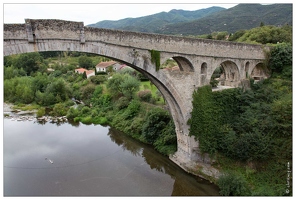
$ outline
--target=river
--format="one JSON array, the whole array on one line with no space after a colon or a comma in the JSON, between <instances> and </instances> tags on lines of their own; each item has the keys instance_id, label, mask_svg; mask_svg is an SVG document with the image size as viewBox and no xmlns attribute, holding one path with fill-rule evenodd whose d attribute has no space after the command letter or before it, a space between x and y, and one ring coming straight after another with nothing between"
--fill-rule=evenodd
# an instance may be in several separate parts
<instances>
[{"instance_id":1,"label":"river","mask_svg":"<svg viewBox=\"0 0 296 200\"><path fill-rule=\"evenodd\" d=\"M112 128L98 125L87 125L79 123L75 124L66 123L60 124L49 123L41 124L36 121L13 121L4 117L3 127L4 133L3 139L4 183L4 196L217 196L219 195L217 186L205 180L189 174L184 171L166 157L160 154L148 145L143 144Z\"/></svg>"}]
</instances>

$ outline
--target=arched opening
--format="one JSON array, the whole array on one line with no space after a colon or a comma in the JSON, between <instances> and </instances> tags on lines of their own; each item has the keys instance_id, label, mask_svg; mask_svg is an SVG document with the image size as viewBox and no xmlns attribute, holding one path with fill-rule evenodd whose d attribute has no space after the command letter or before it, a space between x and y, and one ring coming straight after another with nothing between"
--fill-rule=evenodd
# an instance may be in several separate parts
<instances>
[{"instance_id":1,"label":"arched opening","mask_svg":"<svg viewBox=\"0 0 296 200\"><path fill-rule=\"evenodd\" d=\"M205 63L202 63L201 67L200 76L200 83L202 86L205 82L207 77L207 63L203 62Z\"/></svg>"},{"instance_id":2,"label":"arched opening","mask_svg":"<svg viewBox=\"0 0 296 200\"><path fill-rule=\"evenodd\" d=\"M251 79L252 77L255 81L256 82L260 81L261 80L265 79L269 77L268 72L266 68L263 63L258 63L254 68L251 73Z\"/></svg>"},{"instance_id":3,"label":"arched opening","mask_svg":"<svg viewBox=\"0 0 296 200\"><path fill-rule=\"evenodd\" d=\"M177 63L180 69L180 71L191 72L195 71L194 70L192 63L186 58L179 56L174 56L173 58Z\"/></svg>"},{"instance_id":4,"label":"arched opening","mask_svg":"<svg viewBox=\"0 0 296 200\"><path fill-rule=\"evenodd\" d=\"M237 65L233 62L228 60L223 62L214 70L214 71L211 77L210 85L211 84L213 88L213 89L217 89L217 90L230 88L235 87L237 87L239 83L239 71Z\"/></svg>"},{"instance_id":5,"label":"arched opening","mask_svg":"<svg viewBox=\"0 0 296 200\"><path fill-rule=\"evenodd\" d=\"M249 76L249 67L250 63L248 61L245 65L245 75L247 79Z\"/></svg>"},{"instance_id":6,"label":"arched opening","mask_svg":"<svg viewBox=\"0 0 296 200\"><path fill-rule=\"evenodd\" d=\"M184 124L183 114L177 100L172 93L171 89L160 80L152 74L147 71L142 66L142 68L121 59L117 58L107 57L107 59L100 60L104 63L110 62L109 58L116 61L121 65L125 65L130 67L143 74L153 83L163 96L165 99L166 105L173 119L173 123L174 123L177 130L182 130L182 124ZM75 73L76 66L75 64L75 69L72 69L64 73L72 76L70 78L73 83L72 87L80 87L77 85L82 84L83 90L83 95L88 96L96 91L94 87L91 86L94 84L87 84L93 82L91 81L96 81L100 82L103 80L99 79L91 79L95 76L90 76L81 81L81 83L75 82L77 77L78 72ZM54 76L63 76L64 72L60 73L60 69L56 68L56 70L52 72L48 72ZM96 118L97 115L101 117L100 121L101 120L106 117L106 118L109 116L100 116L100 111L93 111L93 118ZM92 112L93 103L86 103L90 109L83 109L87 112ZM39 91L41 92L37 92L40 98L44 95L44 91ZM108 106L108 95L106 95L101 98L106 98L106 106ZM62 68L67 68L71 66L64 66L62 63L60 66ZM113 67L113 73L117 73L114 71L119 68ZM107 64L104 73L108 72ZM77 97L82 94L75 94ZM61 62L57 59L57 63ZM80 76L79 79L83 79ZM104 58L107 56L103 55ZM90 71L91 69L87 69ZM77 99L79 98L74 98Z\"/></svg>"},{"instance_id":7,"label":"arched opening","mask_svg":"<svg viewBox=\"0 0 296 200\"><path fill-rule=\"evenodd\" d=\"M180 71L180 69L177 62L172 58L167 59L164 63L161 64L160 69L171 71Z\"/></svg>"}]
</instances>

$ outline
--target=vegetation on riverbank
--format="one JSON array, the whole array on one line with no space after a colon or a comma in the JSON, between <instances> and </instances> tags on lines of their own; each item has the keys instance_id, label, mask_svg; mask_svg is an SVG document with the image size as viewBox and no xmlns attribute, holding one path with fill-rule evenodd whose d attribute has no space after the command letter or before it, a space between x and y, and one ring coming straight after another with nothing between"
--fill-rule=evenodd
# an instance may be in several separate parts
<instances>
[{"instance_id":1,"label":"vegetation on riverbank","mask_svg":"<svg viewBox=\"0 0 296 200\"><path fill-rule=\"evenodd\" d=\"M205 86L198 89L193 95L193 106L192 117L188 122L190 125L190 134L196 137L199 141L201 151L209 154L216 159L215 166L225 173L218 181L217 183L221 190L221 195L239 195L272 196L292 195L291 188L287 186L287 181L292 185L292 179L287 180L287 169L292 167L292 49L291 45L281 44L273 48L271 52L271 58L269 62L269 66L273 73L271 78L262 81L255 84L251 81L251 89L245 91L239 88L226 90L222 91L212 92L211 86Z\"/></svg>"}]
</instances>

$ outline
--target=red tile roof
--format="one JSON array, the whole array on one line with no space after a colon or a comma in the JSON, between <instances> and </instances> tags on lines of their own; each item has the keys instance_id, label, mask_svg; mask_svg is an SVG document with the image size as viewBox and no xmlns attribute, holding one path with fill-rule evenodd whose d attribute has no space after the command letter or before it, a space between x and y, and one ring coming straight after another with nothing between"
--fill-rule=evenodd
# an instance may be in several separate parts
<instances>
[{"instance_id":1,"label":"red tile roof","mask_svg":"<svg viewBox=\"0 0 296 200\"><path fill-rule=\"evenodd\" d=\"M107 62L102 62L96 65L96 69L97 67L104 68L108 67L115 64L117 63L114 61L109 61Z\"/></svg>"}]
</instances>

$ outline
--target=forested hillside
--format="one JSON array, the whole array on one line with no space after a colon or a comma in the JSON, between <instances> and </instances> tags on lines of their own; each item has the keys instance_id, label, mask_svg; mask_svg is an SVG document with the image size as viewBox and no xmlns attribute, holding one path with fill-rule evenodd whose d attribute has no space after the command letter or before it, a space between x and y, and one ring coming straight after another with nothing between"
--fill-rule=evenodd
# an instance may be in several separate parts
<instances>
[{"instance_id":1,"label":"forested hillside","mask_svg":"<svg viewBox=\"0 0 296 200\"><path fill-rule=\"evenodd\" d=\"M228 9L194 21L183 23L176 24L172 25L168 25L163 29L162 33L167 34L199 35L212 33L213 32L217 32L226 31L230 33L233 33L239 30L247 30L258 26L262 23L268 25L282 26L287 24L292 26L292 4L274 4L270 5L250 4L240 4L236 6Z\"/></svg>"},{"instance_id":2,"label":"forested hillside","mask_svg":"<svg viewBox=\"0 0 296 200\"><path fill-rule=\"evenodd\" d=\"M221 7L216 7L214 6L212 7L195 11L191 11L177 10L175 9L168 12L163 12L137 18L128 18L116 21L112 21L108 20L102 21L95 24L90 24L89 26L100 28L116 29L123 30L142 32L157 33L161 33L163 28L167 25L172 24L191 21L207 16L211 14L225 9Z\"/></svg>"},{"instance_id":3,"label":"forested hillside","mask_svg":"<svg viewBox=\"0 0 296 200\"><path fill-rule=\"evenodd\" d=\"M116 29L143 32L179 35L196 35L209 34L213 32L219 32L226 31L230 33L233 33L239 30L247 30L258 26L262 23L268 25L282 26L287 24L292 26L292 4L273 4L269 5L253 4L240 4L227 10L219 7L211 7L211 8L194 11L173 10L167 13L164 12L138 18L131 18L114 21L104 21L89 25L95 27Z\"/></svg>"}]
</instances>

